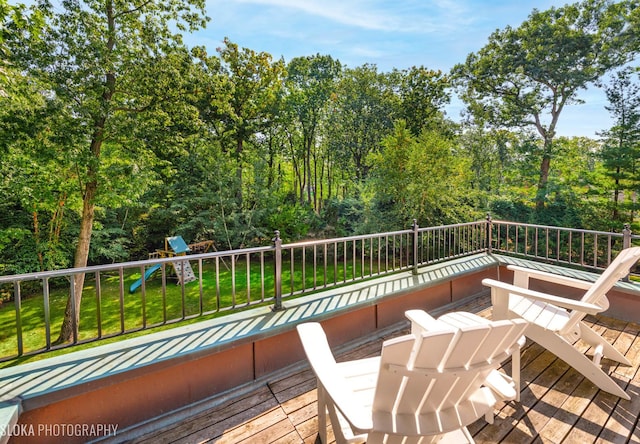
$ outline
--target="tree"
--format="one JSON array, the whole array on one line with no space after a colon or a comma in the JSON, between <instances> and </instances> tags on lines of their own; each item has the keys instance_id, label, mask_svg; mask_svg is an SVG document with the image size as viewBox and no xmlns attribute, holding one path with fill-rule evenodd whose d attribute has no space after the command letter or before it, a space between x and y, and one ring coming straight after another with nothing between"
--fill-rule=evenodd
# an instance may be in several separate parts
<instances>
[{"instance_id":1,"label":"tree","mask_svg":"<svg viewBox=\"0 0 640 444\"><path fill-rule=\"evenodd\" d=\"M66 163L66 152L58 149L56 137L51 137L50 126L62 123L66 119L61 105L55 98L44 98L35 87L33 91L25 90L18 94L10 93L0 111L0 137L5 148L0 165L0 189L6 198L3 204L12 206L12 218L2 211L0 230L14 240L10 243L23 243L21 256L37 258L37 265L19 271L26 272L69 267L72 260L71 245L72 239L64 234L62 229L68 222L67 211L78 211L78 202L73 193L75 172ZM19 214L29 220L28 224L20 223ZM20 258L23 264L31 263Z\"/></svg>"},{"instance_id":2,"label":"tree","mask_svg":"<svg viewBox=\"0 0 640 444\"><path fill-rule=\"evenodd\" d=\"M318 150L317 140L319 127L324 120L328 102L335 93L336 85L342 70L340 62L334 60L329 56L318 55L308 57L300 57L292 59L287 67L287 88L286 109L290 110L298 123L301 130L301 156L296 156L296 151L292 152L294 165L298 166L302 163L302 172L299 167L294 169L297 175L301 202L303 201L305 187L307 191L307 202L312 203L315 210L319 212L318 194L322 195L323 178L326 165ZM321 177L318 179L318 163L321 168ZM301 157L303 161L298 161L297 157ZM312 197L312 188L316 190Z\"/></svg>"},{"instance_id":3,"label":"tree","mask_svg":"<svg viewBox=\"0 0 640 444\"><path fill-rule=\"evenodd\" d=\"M61 102L52 96L41 93L46 87L37 79L19 69L13 59L12 42L25 41L39 42L47 10L34 5L28 9L25 5L10 6L6 1L0 1L0 124L0 192L5 198L0 209L0 255L3 269L16 274L68 266L70 262L69 248L61 240L61 229L65 222L65 210L69 205L65 181L68 177L67 170L60 168L60 163L64 160L61 151L55 149L56 141L48 128L63 120Z\"/></svg>"},{"instance_id":4,"label":"tree","mask_svg":"<svg viewBox=\"0 0 640 444\"><path fill-rule=\"evenodd\" d=\"M460 153L469 160L469 166L473 174L473 178L470 184L472 189L476 189L490 195L500 195L507 190L506 182L508 172L512 164L514 156L514 148L518 143L518 135L506 130L488 130L478 127L466 128L459 138Z\"/></svg>"},{"instance_id":5,"label":"tree","mask_svg":"<svg viewBox=\"0 0 640 444\"><path fill-rule=\"evenodd\" d=\"M604 140L600 155L609 177L614 181L612 218L619 221L619 202L623 196L629 199L631 193L637 192L640 184L637 167L640 157L640 84L633 82L633 69L627 68L617 73L605 89L609 104L606 108L614 119L614 126L601 134ZM630 216L633 222L633 209Z\"/></svg>"},{"instance_id":6,"label":"tree","mask_svg":"<svg viewBox=\"0 0 640 444\"><path fill-rule=\"evenodd\" d=\"M104 0L64 0L47 21L47 27L40 42L31 41L26 45L20 40L11 41L11 47L17 65L47 85L51 93L64 102L69 120L64 126L51 129L60 132L60 146L67 150L69 161L78 171L77 180L82 203L79 232L74 257L74 268L82 268L87 265L97 204L101 197L101 191L108 191L105 182L111 177L104 167L105 151L113 150L112 155L137 157L136 149L145 149L144 142L131 138L130 133L136 129L136 120L146 119L155 112L154 119L162 115L162 106L179 98L176 87L181 78L179 71L185 66L180 35L171 30L194 30L205 25L204 0L171 0L159 2L149 1L145 2ZM75 307L70 296L58 341L69 341L78 330L84 274L78 274L74 281ZM47 1L40 1L39 6L46 9L52 7Z\"/></svg>"},{"instance_id":7,"label":"tree","mask_svg":"<svg viewBox=\"0 0 640 444\"><path fill-rule=\"evenodd\" d=\"M33 40L37 40L44 25L45 9L32 6L29 11L24 4L10 5L7 0L0 0L0 98L4 98L8 97L7 89L12 89L17 78L21 78L20 74L14 70L12 64L8 61L11 52L7 41L22 39L25 36L29 36Z\"/></svg>"},{"instance_id":8,"label":"tree","mask_svg":"<svg viewBox=\"0 0 640 444\"><path fill-rule=\"evenodd\" d=\"M239 205L242 208L243 167L244 144L253 136L266 129L272 120L280 95L285 70L284 63L281 59L273 63L271 55L265 52L258 53L247 48L240 49L238 45L225 38L225 46L218 49L223 65L223 71L228 75L230 91L228 106L221 108L217 118L225 124L225 131L230 133L235 145L231 152L233 152L237 163L236 169L238 184L237 194Z\"/></svg>"},{"instance_id":9,"label":"tree","mask_svg":"<svg viewBox=\"0 0 640 444\"><path fill-rule=\"evenodd\" d=\"M442 107L450 102L450 94L447 89L451 86L447 76L440 71L430 70L422 66L414 68L393 72L391 76L396 77L398 94L401 100L399 115L406 123L413 135L418 136L423 129L437 129L442 126L443 115Z\"/></svg>"},{"instance_id":10,"label":"tree","mask_svg":"<svg viewBox=\"0 0 640 444\"><path fill-rule=\"evenodd\" d=\"M399 98L393 90L393 83L388 74L379 73L375 65L366 64L360 67L345 70L338 86L335 98L331 103L326 133L328 148L334 155L336 160L342 164L346 182L350 185L361 183L367 178L370 168L367 157L372 153L380 150L382 139L393 131L393 123L399 108Z\"/></svg>"},{"instance_id":11,"label":"tree","mask_svg":"<svg viewBox=\"0 0 640 444\"><path fill-rule=\"evenodd\" d=\"M433 226L442 223L450 223L473 214L472 208L474 204L468 185L471 175L467 160L456 154L455 141L433 130L423 130L419 136L413 136L402 119L395 123L394 132L382 140L383 148L381 152L371 154L372 173L371 184L374 190L375 198L374 216L377 220L379 229L397 229L402 226L408 226L413 218L417 218L421 225Z\"/></svg>"},{"instance_id":12,"label":"tree","mask_svg":"<svg viewBox=\"0 0 640 444\"><path fill-rule=\"evenodd\" d=\"M596 166L597 151L600 144L596 140L585 137L559 137L554 143L557 154L556 161L550 172L548 189L549 203L542 212L535 213L533 222L559 226L574 227L596 230L609 230L613 227L601 211L602 206L599 197L599 193L595 192L599 172Z\"/></svg>"},{"instance_id":13,"label":"tree","mask_svg":"<svg viewBox=\"0 0 640 444\"><path fill-rule=\"evenodd\" d=\"M551 160L554 154L553 143L560 116L566 105L580 103L578 93L611 69L623 65L639 50L637 33L631 32L628 16L638 6L637 1L631 0L615 3L605 0L587 0L582 2L542 11L534 10L525 22L516 29L509 27L495 32L490 36L488 44L477 53L468 55L466 62L455 66L452 73L472 116L479 122L486 122L497 127L533 127L543 140L535 206L539 211L544 207Z\"/></svg>"}]
</instances>

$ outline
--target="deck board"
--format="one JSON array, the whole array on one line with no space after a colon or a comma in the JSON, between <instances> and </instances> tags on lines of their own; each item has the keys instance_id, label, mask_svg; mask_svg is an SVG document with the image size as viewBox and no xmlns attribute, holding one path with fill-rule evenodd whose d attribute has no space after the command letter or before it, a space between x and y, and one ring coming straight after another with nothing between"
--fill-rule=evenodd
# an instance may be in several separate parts
<instances>
[{"instance_id":1,"label":"deck board","mask_svg":"<svg viewBox=\"0 0 640 444\"><path fill-rule=\"evenodd\" d=\"M599 390L589 381L561 360L535 343L528 341L522 352L521 371L522 379L521 402L503 403L496 411L494 425L479 419L468 427L477 443L523 443L578 444L599 443L640 443L640 338L640 325L602 317L587 317L587 323L602 334L630 359L634 366L623 366L603 358L603 367L631 396L631 401L626 401ZM304 369L276 379L237 398L231 398L203 412L129 441L137 443L196 443L205 442L228 443L317 443L317 394L315 378L310 369ZM337 361L363 358L379 354L384 338L379 338L338 355ZM481 315L488 316L488 301L476 306ZM578 347L589 354L589 345L578 343ZM328 437L333 441L333 434L329 427ZM505 371L509 371L511 362L507 362ZM395 334L407 333L406 329Z\"/></svg>"}]
</instances>

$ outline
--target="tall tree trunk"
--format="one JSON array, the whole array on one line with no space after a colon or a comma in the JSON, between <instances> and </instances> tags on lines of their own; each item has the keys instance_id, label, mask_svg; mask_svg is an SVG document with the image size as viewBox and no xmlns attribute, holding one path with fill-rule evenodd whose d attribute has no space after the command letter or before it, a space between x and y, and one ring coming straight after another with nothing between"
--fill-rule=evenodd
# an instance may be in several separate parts
<instances>
[{"instance_id":1,"label":"tall tree trunk","mask_svg":"<svg viewBox=\"0 0 640 444\"><path fill-rule=\"evenodd\" d=\"M243 141L242 137L239 137L237 141L236 152L237 165L236 168L236 175L238 190L237 188L236 196L239 208L242 208L243 200L243 186L242 179L243 181L242 163Z\"/></svg>"},{"instance_id":2,"label":"tall tree trunk","mask_svg":"<svg viewBox=\"0 0 640 444\"><path fill-rule=\"evenodd\" d=\"M44 271L44 260L43 255L41 249L39 221L38 218L38 213L35 208L32 213L34 232L34 237L40 270L40 271Z\"/></svg>"},{"instance_id":3,"label":"tall tree trunk","mask_svg":"<svg viewBox=\"0 0 640 444\"><path fill-rule=\"evenodd\" d=\"M62 193L58 200L58 206L52 218L50 223L49 234L49 243L57 245L59 241L64 215L64 206L67 198L66 193Z\"/></svg>"},{"instance_id":4,"label":"tall tree trunk","mask_svg":"<svg viewBox=\"0 0 640 444\"><path fill-rule=\"evenodd\" d=\"M310 152L310 148L306 145L305 152L306 150L304 157L306 177L305 181L306 185L307 197L307 201L310 205L312 202L311 190L312 184L311 171Z\"/></svg>"},{"instance_id":5,"label":"tall tree trunk","mask_svg":"<svg viewBox=\"0 0 640 444\"><path fill-rule=\"evenodd\" d=\"M318 167L317 165L318 161L316 153L314 149L313 158L313 207L315 212L319 214L318 197L318 170L317 172Z\"/></svg>"},{"instance_id":6,"label":"tall tree trunk","mask_svg":"<svg viewBox=\"0 0 640 444\"><path fill-rule=\"evenodd\" d=\"M328 154L327 157L326 161L327 171L327 200L330 200L332 198L333 172L332 163L332 159L331 154Z\"/></svg>"},{"instance_id":7,"label":"tall tree trunk","mask_svg":"<svg viewBox=\"0 0 640 444\"><path fill-rule=\"evenodd\" d=\"M95 200L98 189L98 177L102 144L104 140L106 124L109 113L110 104L116 89L116 71L107 71L105 75L105 87L101 97L103 108L102 114L95 117L90 147L91 158L87 166L87 177L83 192L83 210L80 225L80 230L74 258L74 268L83 268L87 266L93 226L95 215ZM84 272L74 276L73 288L74 298L69 297L59 336L55 343L68 342L78 335L79 330L80 311L84 282ZM105 6L108 27L106 46L107 51L106 58L112 53L115 46L116 24L113 0L107 0Z\"/></svg>"},{"instance_id":8,"label":"tall tree trunk","mask_svg":"<svg viewBox=\"0 0 640 444\"><path fill-rule=\"evenodd\" d=\"M90 150L94 161L89 163L87 170L87 180L83 194L83 209L77 246L74 257L74 268L83 268L87 266L92 233L92 229L95 217L95 200L98 189L98 168L103 140L106 117L102 117L98 120L92 141ZM84 281L84 273L75 275L73 285L75 306L72 302L71 294L68 300L60 333L56 343L70 342L78 332L80 315L80 310ZM107 85L115 89L115 76L111 72L107 77ZM102 96L107 102L112 98L113 90L108 89Z\"/></svg>"},{"instance_id":9,"label":"tall tree trunk","mask_svg":"<svg viewBox=\"0 0 640 444\"><path fill-rule=\"evenodd\" d=\"M295 145L291 132L287 132L287 136L289 144L292 165L294 173L294 193L297 199L302 203L303 201L303 187L302 185L303 181L301 177L300 168L300 163L296 154Z\"/></svg>"},{"instance_id":10,"label":"tall tree trunk","mask_svg":"<svg viewBox=\"0 0 640 444\"><path fill-rule=\"evenodd\" d=\"M551 138L545 138L543 152L542 160L541 162L539 179L535 205L538 212L544 209L547 196L547 190L550 167L552 143Z\"/></svg>"},{"instance_id":11,"label":"tall tree trunk","mask_svg":"<svg viewBox=\"0 0 640 444\"><path fill-rule=\"evenodd\" d=\"M267 188L270 189L274 182L275 174L274 168L275 160L275 151L272 137L270 137L268 144L268 167Z\"/></svg>"},{"instance_id":12,"label":"tall tree trunk","mask_svg":"<svg viewBox=\"0 0 640 444\"><path fill-rule=\"evenodd\" d=\"M90 163L87 169L87 182L84 189L83 198L83 210L80 225L80 230L74 258L74 268L83 268L87 266L93 226L95 215L95 199L98 188L98 174L97 167L103 141L106 118L102 118L97 122L96 129L91 145L91 152L96 163ZM82 295L84 283L84 273L80 273L74 276L73 289L74 298L69 297L60 333L56 343L70 342L78 333Z\"/></svg>"},{"instance_id":13,"label":"tall tree trunk","mask_svg":"<svg viewBox=\"0 0 640 444\"><path fill-rule=\"evenodd\" d=\"M325 174L326 158L323 154L321 157L321 166L319 186L319 197L320 195L318 212L322 211L323 207L324 199L324 192Z\"/></svg>"},{"instance_id":14,"label":"tall tree trunk","mask_svg":"<svg viewBox=\"0 0 640 444\"><path fill-rule=\"evenodd\" d=\"M620 187L620 182L619 178L620 174L620 168L619 165L616 169L616 174L614 194L613 205L612 219L617 222L619 215L619 209Z\"/></svg>"}]
</instances>

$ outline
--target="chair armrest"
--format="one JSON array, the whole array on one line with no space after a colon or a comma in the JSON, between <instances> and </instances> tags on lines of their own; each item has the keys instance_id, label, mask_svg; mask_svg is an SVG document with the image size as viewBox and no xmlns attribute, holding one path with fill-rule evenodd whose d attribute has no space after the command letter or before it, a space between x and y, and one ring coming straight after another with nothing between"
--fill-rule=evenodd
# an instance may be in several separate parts
<instances>
[{"instance_id":1,"label":"chair armrest","mask_svg":"<svg viewBox=\"0 0 640 444\"><path fill-rule=\"evenodd\" d=\"M591 288L594 283L586 281L546 272L523 267L510 265L506 268L517 273L525 273L529 278L533 278L544 281L562 285L587 290Z\"/></svg>"},{"instance_id":2,"label":"chair armrest","mask_svg":"<svg viewBox=\"0 0 640 444\"><path fill-rule=\"evenodd\" d=\"M311 322L297 325L297 330L305 352L313 371L317 377L318 383L322 385L335 406L355 429L359 431L371 430L372 426L371 409L355 403L356 396L354 396L352 388L342 376L334 357L331 351L324 331L319 323Z\"/></svg>"},{"instance_id":3,"label":"chair armrest","mask_svg":"<svg viewBox=\"0 0 640 444\"><path fill-rule=\"evenodd\" d=\"M411 321L411 333L415 335L424 332L448 330L452 330L452 327L445 323L434 318L425 311L417 309L412 310L405 311L405 317Z\"/></svg>"},{"instance_id":4,"label":"chair armrest","mask_svg":"<svg viewBox=\"0 0 640 444\"><path fill-rule=\"evenodd\" d=\"M512 294L548 303L570 310L575 310L594 315L603 311L603 308L597 305L562 297L542 293L492 279L483 279L482 284L492 289L492 297L501 298ZM499 301L493 301L495 305Z\"/></svg>"}]
</instances>

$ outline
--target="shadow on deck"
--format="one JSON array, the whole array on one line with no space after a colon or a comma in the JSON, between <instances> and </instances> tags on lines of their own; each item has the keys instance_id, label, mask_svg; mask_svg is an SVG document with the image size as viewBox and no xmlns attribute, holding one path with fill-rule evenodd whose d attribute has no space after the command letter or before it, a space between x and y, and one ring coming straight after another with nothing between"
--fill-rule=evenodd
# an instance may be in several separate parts
<instances>
[{"instance_id":1,"label":"shadow on deck","mask_svg":"<svg viewBox=\"0 0 640 444\"><path fill-rule=\"evenodd\" d=\"M586 318L589 323L628 357L634 366L628 367L603 359L603 369L612 376L631 397L630 402L601 391L564 362L529 340L522 352L522 382L521 403L510 402L499 406L494 424L490 425L483 420L477 421L468 427L477 443L525 443L532 442L555 443L640 443L640 325L602 316ZM225 396L148 423L141 427L129 430L107 442L164 443L174 442L179 443L213 442L222 443L317 443L316 380L309 367L299 365L260 384L241 388ZM336 352L339 360L350 360L379 354L383 340L408 332L408 322L404 327L384 333L365 342L352 343ZM489 297L483 297L456 309L475 312L485 316L490 316Z\"/></svg>"}]
</instances>

